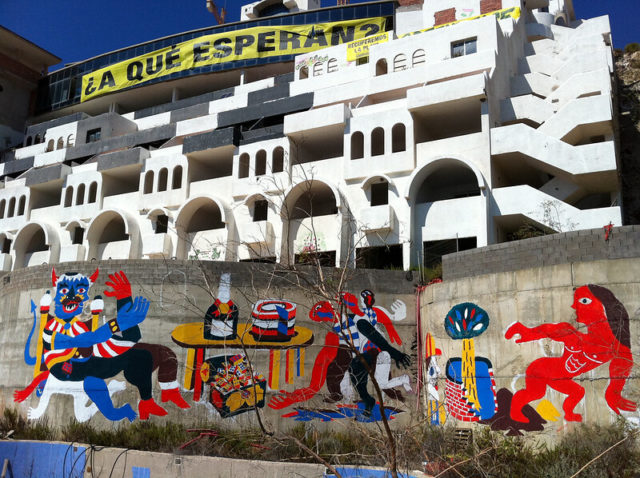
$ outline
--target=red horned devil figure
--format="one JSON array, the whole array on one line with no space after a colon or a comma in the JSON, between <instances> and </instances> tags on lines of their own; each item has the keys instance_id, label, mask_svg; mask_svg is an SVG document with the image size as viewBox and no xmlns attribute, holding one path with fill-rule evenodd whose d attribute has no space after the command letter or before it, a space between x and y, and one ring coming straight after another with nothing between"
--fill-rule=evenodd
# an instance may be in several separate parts
<instances>
[{"instance_id":1,"label":"red horned devil figure","mask_svg":"<svg viewBox=\"0 0 640 478\"><path fill-rule=\"evenodd\" d=\"M567 396L563 404L565 419L569 421L582 421L582 416L574 412L575 407L585 395L585 389L574 379L609 362L610 381L605 393L605 398L610 408L615 412L636 410L636 403L622 397L622 391L633 365L633 359L630 348L629 316L625 308L612 292L603 287L595 285L584 285L575 291L572 307L576 311L577 321L586 326L586 333L579 331L568 323L545 324L530 328L518 322L510 326L505 333L506 340L518 335L517 344L547 338L564 344L563 354L559 357L542 357L532 362L526 370L526 387L514 394L511 407L511 419L525 423L529 421L522 413L523 407L532 401L542 398L546 392L547 386Z\"/></svg>"}]
</instances>

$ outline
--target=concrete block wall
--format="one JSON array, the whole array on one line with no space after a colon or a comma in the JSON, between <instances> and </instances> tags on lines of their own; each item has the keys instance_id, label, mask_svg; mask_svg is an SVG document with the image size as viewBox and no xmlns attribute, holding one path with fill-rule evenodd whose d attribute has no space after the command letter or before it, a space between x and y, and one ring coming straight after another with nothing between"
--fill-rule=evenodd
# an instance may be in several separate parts
<instances>
[{"instance_id":1,"label":"concrete block wall","mask_svg":"<svg viewBox=\"0 0 640 478\"><path fill-rule=\"evenodd\" d=\"M566 263L640 257L640 225L613 228L608 240L605 240L605 229L601 228L554 234L517 241L497 244L443 256L443 277L445 281L474 276L519 270L542 266L549 266Z\"/></svg>"}]
</instances>

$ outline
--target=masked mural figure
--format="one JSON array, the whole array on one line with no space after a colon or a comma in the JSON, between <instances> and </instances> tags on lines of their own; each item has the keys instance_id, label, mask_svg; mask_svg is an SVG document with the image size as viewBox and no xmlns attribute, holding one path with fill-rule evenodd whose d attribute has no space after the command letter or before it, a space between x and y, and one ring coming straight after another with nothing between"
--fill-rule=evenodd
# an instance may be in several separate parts
<instances>
[{"instance_id":1,"label":"masked mural figure","mask_svg":"<svg viewBox=\"0 0 640 478\"><path fill-rule=\"evenodd\" d=\"M163 401L171 401L181 408L190 407L179 394L176 378L178 364L174 353L165 346L140 343L141 335L138 325L145 319L149 308L149 301L142 297L132 298L131 287L123 271L110 276L105 295L117 298L117 317L98 327L97 320L105 305L99 295L90 304L93 318L87 321L81 320L81 314L89 295L89 289L97 279L98 269L90 277L77 273L65 273L58 277L53 269L52 282L55 288L54 297L48 292L41 298L40 313L41 318L36 357L29 357L30 335L25 348L25 360L35 366L35 378L27 388L14 394L15 401L24 401L38 385L42 391L45 381L51 376L60 384L71 383L69 387L75 390L74 383L81 382L84 391L106 418L116 421L126 418L133 422L137 415L129 404L116 408L111 401L110 389L104 381L122 372L126 380L138 389L141 399L138 405L138 411L141 419L146 419L151 415L167 415L166 411L156 403L152 397L151 375L157 368Z\"/></svg>"},{"instance_id":2,"label":"masked mural figure","mask_svg":"<svg viewBox=\"0 0 640 478\"><path fill-rule=\"evenodd\" d=\"M505 333L506 340L519 335L515 343L520 343L545 339L550 339L565 344L561 357L542 357L532 362L526 370L526 387L516 392L513 397L510 416L514 420L527 423L529 419L522 413L523 407L532 401L542 398L549 387L567 396L563 404L565 419L569 421L582 421L582 416L573 410L585 395L585 389L574 379L588 372L608 363L609 369L610 381L605 393L605 398L610 408L619 415L621 411L635 411L637 407L635 402L622 397L622 391L633 366L633 358L630 348L629 316L625 308L610 290L596 285L587 285L578 288L574 294L574 301L571 307L576 311L577 321L586 326L586 333L578 330L568 323L543 324L539 326L530 328L518 322L510 326Z\"/></svg>"},{"instance_id":3,"label":"masked mural figure","mask_svg":"<svg viewBox=\"0 0 640 478\"><path fill-rule=\"evenodd\" d=\"M356 296L346 292L340 297L348 313L340 319L329 301L322 301L315 304L309 312L309 316L313 321L331 324L332 328L325 336L325 342L314 362L310 386L290 392L282 390L279 395L271 399L269 406L274 409L281 409L298 402L309 400L318 393L326 381L329 396L325 400L329 402L336 402L343 399L340 384L348 371L351 381L365 405L364 416L370 416L376 401L367 391L368 376L366 368L352 349L352 347L358 350L369 366L375 367L376 358L381 351L385 352L396 362L397 366L407 368L410 364L409 356L391 346L381 333L372 325L370 316L365 318L365 312L359 309ZM391 322L386 315L380 314L380 321L392 328ZM389 335L396 340L400 340L394 328ZM369 302L369 311L375 313L371 308L373 301Z\"/></svg>"}]
</instances>

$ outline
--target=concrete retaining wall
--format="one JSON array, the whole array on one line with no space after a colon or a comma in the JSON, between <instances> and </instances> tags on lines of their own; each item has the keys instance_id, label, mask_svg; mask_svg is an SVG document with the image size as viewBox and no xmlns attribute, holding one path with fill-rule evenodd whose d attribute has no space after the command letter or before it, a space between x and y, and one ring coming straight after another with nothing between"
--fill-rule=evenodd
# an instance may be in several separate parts
<instances>
[{"instance_id":1,"label":"concrete retaining wall","mask_svg":"<svg viewBox=\"0 0 640 478\"><path fill-rule=\"evenodd\" d=\"M194 380L185 382L185 374L197 377L200 371L186 349L171 339L176 328L186 323L202 323L205 312L217 297L221 274L230 273L232 299L239 309L239 324L251 324L251 308L258 300L270 298L283 299L297 304L296 337L302 336L305 327L313 340L306 348L295 346L296 338L282 345L279 355L271 353L274 347L249 348L245 351L230 343L204 350L204 359L216 355L248 354L256 373L277 378L267 386L262 409L271 428L294 426L297 420L318 418L314 411L330 409L336 412L333 422L351 423L354 415L366 422L370 420L354 408L348 392L357 400L359 395L349 384L349 373L343 369L345 395L334 404L325 403L328 393L325 383L314 397L275 410L266 405L281 389L290 392L310 385L312 372L319 351L324 349L325 339L331 332L331 324L313 322L309 317L310 308L322 298L313 289L319 280L314 270L302 268L300 274L287 274L267 264L182 261L124 260L118 261L67 263L55 266L58 275L66 271L77 271L89 275L98 267L101 273L89 292L90 298L100 293L106 301L101 323L116 316L116 300L104 295L106 276L120 270L125 271L132 285L134 296L141 295L151 300L151 308L140 328L143 342L158 345L176 355L167 361L177 363L177 381L180 393L191 408L183 410L172 403L161 403L160 378L154 373L152 381L154 399L168 411L166 418L152 416L152 420L167 420L187 423L214 422L245 428L258 427L254 413L247 412L223 419L209 399L215 369L205 380L200 398L194 401ZM14 403L13 393L27 386L34 377L34 367L25 364L24 355L25 344L34 319L30 309L31 300L37 305L46 290L51 290L51 266L45 265L11 272L0 278L0 407L17 407L25 415L38 417L41 411L53 426L65 425L74 417L79 420L89 415L92 424L103 428L115 425L94 409L82 389L82 382L56 382L49 377L41 398L34 392L23 403ZM396 314L393 324L403 343L392 346L409 354L416 334L414 284L406 279L405 272L352 271L344 289L359 297L362 290L369 289L375 293L375 307L382 307L393 319L398 299L405 306L402 314ZM125 390L113 392L112 399L116 407L128 404L137 412L140 393L120 372L110 386ZM336 295L340 270L326 269L323 284L330 297ZM398 422L408 420L413 412L408 402L393 400L387 403L397 409ZM393 377L405 376L415 388L415 369L399 370L393 365L391 369ZM231 399L236 410L253 401L253 394L246 393ZM304 417L296 414L296 406L305 408ZM32 340L30 354L36 354L36 341ZM405 395L403 386L390 384ZM90 318L87 300L84 318ZM389 338L383 326L380 331ZM352 419L340 415L341 410ZM292 347L290 356L285 347Z\"/></svg>"},{"instance_id":2,"label":"concrete retaining wall","mask_svg":"<svg viewBox=\"0 0 640 478\"><path fill-rule=\"evenodd\" d=\"M551 438L581 422L567 420L568 415L563 406L569 388L574 389L576 384L585 388L585 395L574 408L584 423L609 424L618 418L611 404L636 426L640 425L640 416L634 404L640 404L640 385L637 360L640 326L640 258L630 258L554 265L454 279L427 287L420 299L423 333L430 334L440 352L426 362L435 361L440 368L434 372L431 406L443 405L441 416L434 416L460 427L469 427L478 422L459 411L490 417L487 426L512 434L540 432ZM591 297L593 309L598 315L599 332L586 327L576 320L588 320L585 309L574 310L574 293L577 299L589 296L580 287L586 284L596 284L610 290L619 302L604 312L599 299ZM531 424L513 423L513 410L511 394L530 387L529 380L542 383L541 393L529 401L530 408L523 412ZM609 323L607 316L619 316L624 308L629 313L631 352L606 330ZM460 340L456 327L473 329L472 309L488 318L488 327L470 340ZM507 339L505 335L515 321L530 329L545 324L546 329L538 329L539 334L523 343L515 343L520 334ZM450 369L447 377L447 365L466 358L477 368L467 367L468 373L475 375L475 385L460 379L460 370ZM605 399L605 391L615 379L626 380L621 396L633 402L621 407L617 397ZM486 399L482 411L469 406L469 390L473 388ZM638 234L631 227L614 233L613 240ZM457 380L458 388L465 389L466 396L452 394ZM556 243L548 238L525 242ZM597 236L592 233L577 237L592 240ZM480 376L490 372L494 383ZM473 349L467 355L462 349L471 345ZM639 247L629 239L629 248ZM613 359L618 366L609 369ZM607 247L617 247L611 242Z\"/></svg>"}]
</instances>

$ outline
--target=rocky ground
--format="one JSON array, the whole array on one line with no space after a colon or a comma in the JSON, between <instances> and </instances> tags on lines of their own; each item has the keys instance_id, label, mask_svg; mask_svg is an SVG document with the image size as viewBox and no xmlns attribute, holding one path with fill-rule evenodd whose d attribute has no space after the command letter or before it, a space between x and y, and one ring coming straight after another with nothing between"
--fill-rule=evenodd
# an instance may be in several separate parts
<instances>
[{"instance_id":1,"label":"rocky ground","mask_svg":"<svg viewBox=\"0 0 640 478\"><path fill-rule=\"evenodd\" d=\"M640 51L632 52L625 52L617 50L616 55L616 68L617 78L620 138L621 142L620 150L622 190L624 210L624 224L640 224Z\"/></svg>"}]
</instances>

